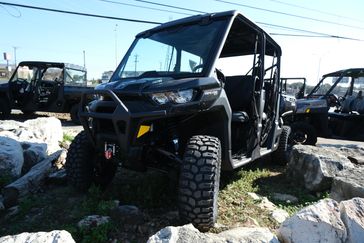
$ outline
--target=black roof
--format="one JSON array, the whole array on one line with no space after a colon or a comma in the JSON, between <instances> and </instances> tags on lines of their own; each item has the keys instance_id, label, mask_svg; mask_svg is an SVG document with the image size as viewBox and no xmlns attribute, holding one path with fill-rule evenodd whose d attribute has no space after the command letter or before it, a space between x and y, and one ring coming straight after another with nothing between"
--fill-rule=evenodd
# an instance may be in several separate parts
<instances>
[{"instance_id":1,"label":"black roof","mask_svg":"<svg viewBox=\"0 0 364 243\"><path fill-rule=\"evenodd\" d=\"M147 37L152 34L160 31L166 29L171 28L182 25L191 24L197 23L205 21L223 19L239 19L246 28L240 29L239 27L239 32L241 32L242 38L246 38L246 36L250 36L252 40L245 41L243 46L247 47L243 51L240 44L239 48L240 50L239 55L245 54L252 54L250 50L254 50L251 45L255 42L255 35L252 33L258 33L263 34L267 41L266 51L268 55L281 55L281 49L279 45L271 38L269 34L262 29L255 23L247 18L241 13L235 10L229 11L197 15L180 19L165 23L151 29L139 33L136 37ZM226 49L223 53L227 54L227 52L235 53L236 56L238 53L235 49L233 44L228 46L229 43L224 43L227 44Z\"/></svg>"},{"instance_id":2,"label":"black roof","mask_svg":"<svg viewBox=\"0 0 364 243\"><path fill-rule=\"evenodd\" d=\"M338 77L343 76L360 77L364 77L364 68L349 68L351 69L346 69L333 72L332 73L324 74L323 77Z\"/></svg>"},{"instance_id":3,"label":"black roof","mask_svg":"<svg viewBox=\"0 0 364 243\"><path fill-rule=\"evenodd\" d=\"M84 67L74 64L59 62L55 62L37 61L23 61L18 64L20 66L26 65L27 66L31 66L48 67L57 67L62 68L66 67L67 68L79 70L86 71L86 70Z\"/></svg>"}]
</instances>

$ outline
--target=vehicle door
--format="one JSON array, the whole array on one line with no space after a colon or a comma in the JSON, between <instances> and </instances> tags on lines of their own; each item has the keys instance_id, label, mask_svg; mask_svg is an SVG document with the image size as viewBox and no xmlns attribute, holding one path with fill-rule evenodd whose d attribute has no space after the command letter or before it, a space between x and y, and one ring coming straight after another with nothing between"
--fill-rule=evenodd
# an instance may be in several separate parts
<instances>
[{"instance_id":1,"label":"vehicle door","mask_svg":"<svg viewBox=\"0 0 364 243\"><path fill-rule=\"evenodd\" d=\"M47 67L42 69L40 74L40 78L38 80L36 84L36 102L40 110L53 110L57 107L56 102L58 100L59 94L63 92L63 87L64 83L63 78L63 68L59 67Z\"/></svg>"},{"instance_id":2,"label":"vehicle door","mask_svg":"<svg viewBox=\"0 0 364 243\"><path fill-rule=\"evenodd\" d=\"M10 101L12 107L22 109L26 106L29 108L35 108L32 105L32 101L34 94L35 87L39 74L39 68L29 65L19 65L13 75L9 81L9 88L8 92Z\"/></svg>"}]
</instances>

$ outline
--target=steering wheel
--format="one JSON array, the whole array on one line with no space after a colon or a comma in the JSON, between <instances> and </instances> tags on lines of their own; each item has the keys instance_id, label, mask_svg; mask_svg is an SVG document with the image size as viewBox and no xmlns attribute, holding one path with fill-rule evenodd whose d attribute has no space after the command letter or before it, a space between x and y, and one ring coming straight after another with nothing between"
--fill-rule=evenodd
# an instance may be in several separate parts
<instances>
[{"instance_id":1,"label":"steering wheel","mask_svg":"<svg viewBox=\"0 0 364 243\"><path fill-rule=\"evenodd\" d=\"M15 82L16 84L16 88L19 93L22 88L23 91L27 91L26 90L29 84L27 80L27 79L18 78Z\"/></svg>"},{"instance_id":2,"label":"steering wheel","mask_svg":"<svg viewBox=\"0 0 364 243\"><path fill-rule=\"evenodd\" d=\"M194 73L199 69L202 69L204 66L204 64L200 64L196 66L192 69L193 74Z\"/></svg>"},{"instance_id":3,"label":"steering wheel","mask_svg":"<svg viewBox=\"0 0 364 243\"><path fill-rule=\"evenodd\" d=\"M344 97L338 97L337 95L330 93L327 98L328 103L329 107L334 107L332 106L340 107L341 105L341 103L344 99Z\"/></svg>"}]
</instances>

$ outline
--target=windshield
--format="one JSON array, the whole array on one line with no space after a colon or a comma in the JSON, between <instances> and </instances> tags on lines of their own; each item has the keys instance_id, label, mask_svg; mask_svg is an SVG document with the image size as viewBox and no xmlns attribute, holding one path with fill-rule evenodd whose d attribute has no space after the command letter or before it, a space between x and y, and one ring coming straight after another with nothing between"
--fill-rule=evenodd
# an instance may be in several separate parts
<instances>
[{"instance_id":1,"label":"windshield","mask_svg":"<svg viewBox=\"0 0 364 243\"><path fill-rule=\"evenodd\" d=\"M295 96L300 92L304 93L305 83L306 83L305 78L280 78L282 79L283 87L282 86L283 90L282 89L283 94L289 95L291 96Z\"/></svg>"},{"instance_id":2,"label":"windshield","mask_svg":"<svg viewBox=\"0 0 364 243\"><path fill-rule=\"evenodd\" d=\"M20 80L21 81L25 81L29 83L36 78L35 76L37 73L38 68L37 67L27 66L23 65L25 66L19 66L16 71L16 73L15 73L10 81L13 82Z\"/></svg>"},{"instance_id":3,"label":"windshield","mask_svg":"<svg viewBox=\"0 0 364 243\"><path fill-rule=\"evenodd\" d=\"M71 86L85 86L87 82L86 77L86 71L82 70L79 70L67 68L65 70L65 84Z\"/></svg>"},{"instance_id":4,"label":"windshield","mask_svg":"<svg viewBox=\"0 0 364 243\"><path fill-rule=\"evenodd\" d=\"M179 26L155 33L145 38L137 38L129 51L116 71L116 76L115 74L112 81L128 78L163 77L168 77L177 78L195 76L201 75L205 70L211 55L220 32L223 21L215 21L209 24L205 25L194 24L196 25Z\"/></svg>"},{"instance_id":5,"label":"windshield","mask_svg":"<svg viewBox=\"0 0 364 243\"><path fill-rule=\"evenodd\" d=\"M332 87L335 83L340 77L333 76L326 76L320 83L318 87L315 87L315 91L310 95L325 95ZM340 81L333 89L330 93L334 94L340 97L344 97L348 94L350 87L351 81L351 77L343 77Z\"/></svg>"}]
</instances>

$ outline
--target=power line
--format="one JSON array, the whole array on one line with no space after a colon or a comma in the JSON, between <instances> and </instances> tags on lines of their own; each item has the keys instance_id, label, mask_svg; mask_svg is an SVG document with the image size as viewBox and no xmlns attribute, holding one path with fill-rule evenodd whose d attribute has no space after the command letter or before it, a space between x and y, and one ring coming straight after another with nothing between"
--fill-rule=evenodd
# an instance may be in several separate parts
<instances>
[{"instance_id":1,"label":"power line","mask_svg":"<svg viewBox=\"0 0 364 243\"><path fill-rule=\"evenodd\" d=\"M167 11L162 9L149 7L145 6L143 6L132 4L124 3L115 1L107 0L100 0L98 1L109 3L122 5L126 6L130 6L140 8L146 9L159 11L163 12L167 12ZM172 11L168 11L168 12L177 14L186 15L191 15L189 14L180 12Z\"/></svg>"},{"instance_id":2,"label":"power line","mask_svg":"<svg viewBox=\"0 0 364 243\"><path fill-rule=\"evenodd\" d=\"M285 5L301 9L308 10L314 12L315 12L332 16L342 18L351 20L363 23L364 21L362 21L358 19L353 18L345 16L332 13L315 9L306 7L299 5L285 2L277 0L268 0L270 1L284 5Z\"/></svg>"},{"instance_id":3,"label":"power line","mask_svg":"<svg viewBox=\"0 0 364 243\"><path fill-rule=\"evenodd\" d=\"M27 5L16 4L3 2L0 2L0 5L6 5L25 8L33 9L37 10L54 12L59 13L77 15L81 16L92 17L110 19L124 21L143 23L152 24L162 24L159 22L151 21L135 19L125 18L113 17L111 16L99 15L84 13L68 11L63 10L46 8ZM364 40L347 37L328 34L324 33L316 32L300 29L284 26L272 24L262 22L258 22L256 23L271 27L282 28L288 30L301 32L313 34L317 35L317 37L326 37L351 40L359 41L363 41ZM176 6L168 5L168 7L173 8L181 8ZM137 1L144 1L142 0L134 0ZM199 11L199 12L204 13L206 12L203 12ZM167 12L171 12L166 10L165 10Z\"/></svg>"},{"instance_id":4,"label":"power line","mask_svg":"<svg viewBox=\"0 0 364 243\"><path fill-rule=\"evenodd\" d=\"M297 37L304 37L321 38L334 38L333 36L329 36L328 34L328 36L318 35L308 35L294 34L278 33L271 32L270 34L269 32L270 35L275 36L280 36ZM359 40L353 39L357 41L361 41L363 40ZM354 40L350 38L349 40Z\"/></svg>"},{"instance_id":5,"label":"power line","mask_svg":"<svg viewBox=\"0 0 364 243\"><path fill-rule=\"evenodd\" d=\"M361 40L343 36L339 36L323 33L300 29L284 26L272 24L270 24L262 22L258 22L256 23L264 25L266 26L282 28L288 30L297 31L306 33L313 34L317 37L335 38L340 39L354 40L359 41L363 41ZM177 6L151 2L144 0L135 0L133 1L141 2L158 5L159 6L163 6L171 8L180 9L206 14L206 12L185 8L182 8ZM122 3L109 0L98 0L100 1L107 2L111 3L122 4ZM165 12L169 12L170 11L164 10ZM300 36L305 37L305 34Z\"/></svg>"},{"instance_id":6,"label":"power line","mask_svg":"<svg viewBox=\"0 0 364 243\"><path fill-rule=\"evenodd\" d=\"M340 23L326 20L313 18L305 16L293 14L288 13L279 11L262 8L249 5L231 2L223 0L213 0L215 1L228 4L244 7L262 11L289 16L298 18L305 19L318 22L331 24L336 25L338 25L353 28L360 29L364 30L364 27L362 27L350 25Z\"/></svg>"},{"instance_id":7,"label":"power line","mask_svg":"<svg viewBox=\"0 0 364 243\"><path fill-rule=\"evenodd\" d=\"M5 7L0 5L0 7L4 9L4 11L5 11L11 16L16 18L20 18L22 16L20 11L14 7L11 8L15 10L19 13L16 15L12 13Z\"/></svg>"},{"instance_id":8,"label":"power line","mask_svg":"<svg viewBox=\"0 0 364 243\"><path fill-rule=\"evenodd\" d=\"M134 1L146 3L155 5L162 6L166 7L173 8L181 10L185 10L197 13L205 14L206 12L201 11L187 8L174 6L172 5L163 4L159 3L152 2L144 0L134 0Z\"/></svg>"},{"instance_id":9,"label":"power line","mask_svg":"<svg viewBox=\"0 0 364 243\"><path fill-rule=\"evenodd\" d=\"M149 21L136 19L124 18L115 17L102 15L98 15L85 13L69 11L62 10L56 9L47 8L32 6L28 5L16 4L12 3L0 2L0 5L5 5L18 7L25 8L33 9L37 10L53 12L59 13L76 15L83 16L91 17L108 19L125 21L141 23L150 24L162 24L159 22Z\"/></svg>"},{"instance_id":10,"label":"power line","mask_svg":"<svg viewBox=\"0 0 364 243\"><path fill-rule=\"evenodd\" d=\"M259 24L268 26L278 28L286 29L288 30L301 32L308 33L316 35L316 37L327 37L339 39L353 40L356 41L364 41L364 40L360 39L353 38L349 37L335 35L324 33L311 31L295 28L284 26L272 24L270 24L262 22L255 22Z\"/></svg>"}]
</instances>

